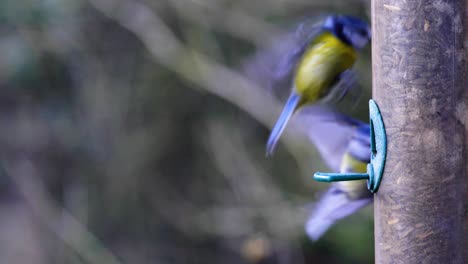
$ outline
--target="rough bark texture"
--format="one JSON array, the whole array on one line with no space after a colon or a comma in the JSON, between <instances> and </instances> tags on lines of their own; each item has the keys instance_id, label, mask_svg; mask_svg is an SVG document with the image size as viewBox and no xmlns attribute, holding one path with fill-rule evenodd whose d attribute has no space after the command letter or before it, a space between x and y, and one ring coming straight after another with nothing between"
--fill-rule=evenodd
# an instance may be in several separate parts
<instances>
[{"instance_id":1,"label":"rough bark texture","mask_svg":"<svg viewBox=\"0 0 468 264\"><path fill-rule=\"evenodd\" d=\"M381 110L386 128L388 140L388 149L386 166L381 186L375 197L375 223L376 263L462 263L468 249L464 243L464 231L468 230L464 225L465 212L464 197L466 188L464 148L465 144L465 127L468 109L465 105L466 92L463 85L464 63L463 38L464 0L423 0L419 1L387 0L375 0L372 5L373 19L373 96Z\"/></svg>"},{"instance_id":2,"label":"rough bark texture","mask_svg":"<svg viewBox=\"0 0 468 264\"><path fill-rule=\"evenodd\" d=\"M463 106L459 112L460 118L464 124L465 132L465 145L465 180L463 184L465 192L464 195L464 245L464 263L468 263L468 164L467 160L468 140L468 89L466 86L468 79L468 34L466 33L468 29L468 1L465 1L464 19L463 23L464 25L463 29L464 33L463 40L464 54L464 73L463 80L465 88L463 94Z\"/></svg>"}]
</instances>

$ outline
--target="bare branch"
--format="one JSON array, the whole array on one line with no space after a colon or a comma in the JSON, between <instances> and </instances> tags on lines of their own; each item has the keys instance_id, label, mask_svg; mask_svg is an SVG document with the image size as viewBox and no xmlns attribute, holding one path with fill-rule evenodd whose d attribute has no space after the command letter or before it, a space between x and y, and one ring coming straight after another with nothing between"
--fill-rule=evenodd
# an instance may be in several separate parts
<instances>
[{"instance_id":1,"label":"bare branch","mask_svg":"<svg viewBox=\"0 0 468 264\"><path fill-rule=\"evenodd\" d=\"M39 172L32 163L31 161L24 159L19 159L16 161L5 164L7 173L14 182L22 195L40 221L55 235L66 244L88 263L107 263L116 264L121 263L113 253L106 248L87 228L70 214L63 209L58 207L49 196L43 186Z\"/></svg>"}]
</instances>

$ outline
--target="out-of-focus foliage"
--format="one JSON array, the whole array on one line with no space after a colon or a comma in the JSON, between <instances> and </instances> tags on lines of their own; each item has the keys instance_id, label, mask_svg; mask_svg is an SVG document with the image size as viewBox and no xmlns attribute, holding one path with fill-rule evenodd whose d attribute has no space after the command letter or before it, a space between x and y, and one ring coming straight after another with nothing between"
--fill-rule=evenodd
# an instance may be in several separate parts
<instances>
[{"instance_id":1,"label":"out-of-focus foliage","mask_svg":"<svg viewBox=\"0 0 468 264\"><path fill-rule=\"evenodd\" d=\"M0 195L0 259L5 263L373 263L372 212L367 210L342 222L314 245L304 235L303 224L312 203L325 185L313 182L311 176L316 170L327 170L312 145L300 148L289 135L288 148L280 147L273 158L265 159L264 146L269 126L276 117L280 104L268 90L250 83L240 72L241 65L257 50L268 46L276 34L303 18L333 12L366 16L370 6L367 1L303 0L285 1L171 0L141 1L119 0L27 0L23 1L3 0L0 4L0 152L1 158ZM365 49L357 66L364 91L362 100L352 114L365 119L370 86L369 49ZM341 105L348 110L351 105Z\"/></svg>"}]
</instances>

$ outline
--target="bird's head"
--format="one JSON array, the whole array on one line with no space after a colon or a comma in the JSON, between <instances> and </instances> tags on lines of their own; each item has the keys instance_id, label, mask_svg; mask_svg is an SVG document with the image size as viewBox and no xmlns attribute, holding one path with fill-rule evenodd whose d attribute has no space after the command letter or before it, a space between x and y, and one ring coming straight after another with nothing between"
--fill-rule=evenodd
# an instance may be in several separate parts
<instances>
[{"instance_id":1,"label":"bird's head","mask_svg":"<svg viewBox=\"0 0 468 264\"><path fill-rule=\"evenodd\" d=\"M329 31L342 41L350 45L356 49L361 49L368 43L371 38L371 32L369 24L359 18L350 16L328 16L323 24L322 28Z\"/></svg>"}]
</instances>

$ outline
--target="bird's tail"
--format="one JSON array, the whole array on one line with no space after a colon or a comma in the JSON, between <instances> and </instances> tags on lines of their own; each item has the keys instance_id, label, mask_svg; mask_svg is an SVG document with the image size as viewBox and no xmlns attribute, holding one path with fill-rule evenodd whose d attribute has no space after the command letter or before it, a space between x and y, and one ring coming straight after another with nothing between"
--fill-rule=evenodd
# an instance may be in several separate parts
<instances>
[{"instance_id":1,"label":"bird's tail","mask_svg":"<svg viewBox=\"0 0 468 264\"><path fill-rule=\"evenodd\" d=\"M268 140L267 145L266 154L271 156L277 143L289 120L299 105L300 100L300 96L294 92L292 92L285 105L276 123L273 128Z\"/></svg>"},{"instance_id":2,"label":"bird's tail","mask_svg":"<svg viewBox=\"0 0 468 264\"><path fill-rule=\"evenodd\" d=\"M335 222L352 214L372 202L372 197L366 197L354 200L350 199L346 193L334 186L326 192L317 203L315 208L314 208L305 225L305 229L308 236L315 241L319 239Z\"/></svg>"}]
</instances>

